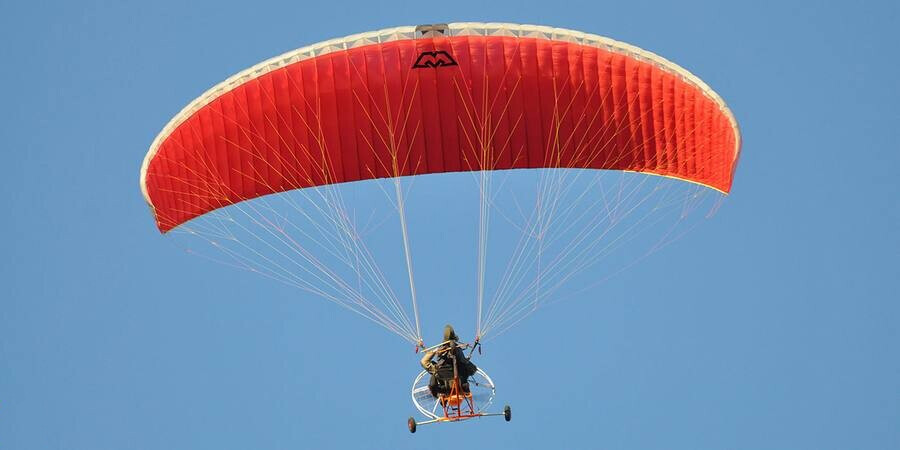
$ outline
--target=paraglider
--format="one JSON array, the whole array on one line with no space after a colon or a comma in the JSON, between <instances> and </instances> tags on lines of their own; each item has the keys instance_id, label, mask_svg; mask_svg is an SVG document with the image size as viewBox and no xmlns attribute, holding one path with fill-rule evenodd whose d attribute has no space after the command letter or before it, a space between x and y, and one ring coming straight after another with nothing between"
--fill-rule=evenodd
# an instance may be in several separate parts
<instances>
[{"instance_id":1,"label":"paraglider","mask_svg":"<svg viewBox=\"0 0 900 450\"><path fill-rule=\"evenodd\" d=\"M408 176L458 172L472 172L477 186L477 248L474 292L476 345L511 328L568 285L586 289L617 271L590 272L600 261L625 248L636 249L639 233L662 236L627 254L626 267L683 235L687 217L714 211L731 188L742 142L736 120L719 95L688 71L652 53L605 37L550 27L493 23L455 23L385 29L322 42L277 56L230 77L191 102L166 125L153 142L141 166L140 187L160 232L199 238L215 260L323 297L393 332L420 349L425 349L407 216ZM422 371L412 387L414 404L431 421L449 421L454 407L458 417L486 415L495 390L492 380L481 370L453 357L456 375L431 386ZM403 257L391 258L403 267L409 297L403 300L381 264L386 258L367 247L365 230L343 196L354 180L374 184L383 190L397 216ZM491 217L502 217L520 237L507 244L490 239ZM504 193L505 180L533 177L533 193L516 188ZM455 343L439 352L456 354L465 346ZM506 195L534 195L523 203ZM437 399L430 409L423 401L429 396ZM488 257L489 244L498 250Z\"/></svg>"},{"instance_id":2,"label":"paraglider","mask_svg":"<svg viewBox=\"0 0 900 450\"><path fill-rule=\"evenodd\" d=\"M464 351L467 347L473 351L479 344L460 343L451 325L447 325L444 330L444 341L435 346L425 349L421 364L424 369L414 381L411 393L414 405L428 419L417 422L413 416L408 419L408 428L411 433L415 433L418 425L445 422L455 422L482 417L503 416L507 422L511 420L511 408L507 404L501 413L486 412L494 397L494 383L485 372L474 365ZM427 386L420 386L426 373L431 375Z\"/></svg>"}]
</instances>

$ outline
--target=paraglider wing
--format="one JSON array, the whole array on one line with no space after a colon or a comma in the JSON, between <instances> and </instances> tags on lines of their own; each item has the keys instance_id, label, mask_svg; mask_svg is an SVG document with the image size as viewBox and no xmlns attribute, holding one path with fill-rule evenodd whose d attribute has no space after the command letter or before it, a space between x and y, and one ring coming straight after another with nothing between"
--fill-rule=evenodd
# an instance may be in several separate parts
<instances>
[{"instance_id":1,"label":"paraglider wing","mask_svg":"<svg viewBox=\"0 0 900 450\"><path fill-rule=\"evenodd\" d=\"M346 37L302 48L264 62L226 80L190 104L167 125L152 144L141 169L141 188L162 233L215 209L260 196L300 188L361 180L445 172L537 168L585 168L633 171L679 178L728 193L741 142L735 119L717 94L690 73L658 56L629 45L597 36L554 28L521 25L459 23L436 29L396 28Z\"/></svg>"}]
</instances>

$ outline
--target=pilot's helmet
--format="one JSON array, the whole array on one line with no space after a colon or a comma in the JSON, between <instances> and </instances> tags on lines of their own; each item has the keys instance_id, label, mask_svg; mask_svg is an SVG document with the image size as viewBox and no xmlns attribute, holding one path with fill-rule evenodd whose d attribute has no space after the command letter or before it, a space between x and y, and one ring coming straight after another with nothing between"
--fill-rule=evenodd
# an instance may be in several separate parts
<instances>
[{"instance_id":1,"label":"pilot's helmet","mask_svg":"<svg viewBox=\"0 0 900 450\"><path fill-rule=\"evenodd\" d=\"M455 341L459 340L452 326L448 324L444 328L443 336L443 340L446 341L451 340Z\"/></svg>"}]
</instances>

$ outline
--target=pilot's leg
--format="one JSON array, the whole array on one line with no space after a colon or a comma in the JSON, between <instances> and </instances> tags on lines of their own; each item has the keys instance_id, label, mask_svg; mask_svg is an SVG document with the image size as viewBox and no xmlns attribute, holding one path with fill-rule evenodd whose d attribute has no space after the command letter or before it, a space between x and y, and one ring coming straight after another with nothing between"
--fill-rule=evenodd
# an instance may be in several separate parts
<instances>
[{"instance_id":1,"label":"pilot's leg","mask_svg":"<svg viewBox=\"0 0 900 450\"><path fill-rule=\"evenodd\" d=\"M439 384L437 378L433 374L430 378L428 386L429 390L431 394L434 398L437 398L439 393Z\"/></svg>"}]
</instances>

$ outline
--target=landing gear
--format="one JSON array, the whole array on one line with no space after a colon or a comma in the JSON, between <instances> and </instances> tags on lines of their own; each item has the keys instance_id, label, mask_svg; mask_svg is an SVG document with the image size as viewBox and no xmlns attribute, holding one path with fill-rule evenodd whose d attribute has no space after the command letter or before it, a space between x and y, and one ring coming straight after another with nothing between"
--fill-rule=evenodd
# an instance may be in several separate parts
<instances>
[{"instance_id":1,"label":"landing gear","mask_svg":"<svg viewBox=\"0 0 900 450\"><path fill-rule=\"evenodd\" d=\"M468 387L464 388L458 377L454 379L450 391L446 393L439 393L436 399L429 387L427 371L421 371L414 381L411 394L414 405L419 412L424 416L425 420L416 421L412 416L407 423L410 432L415 433L418 425L457 422L492 416L503 416L506 421L511 420L511 409L507 404L502 411L490 412L490 407L494 398L495 388L492 380L482 369L478 369L476 373L468 378Z\"/></svg>"}]
</instances>

